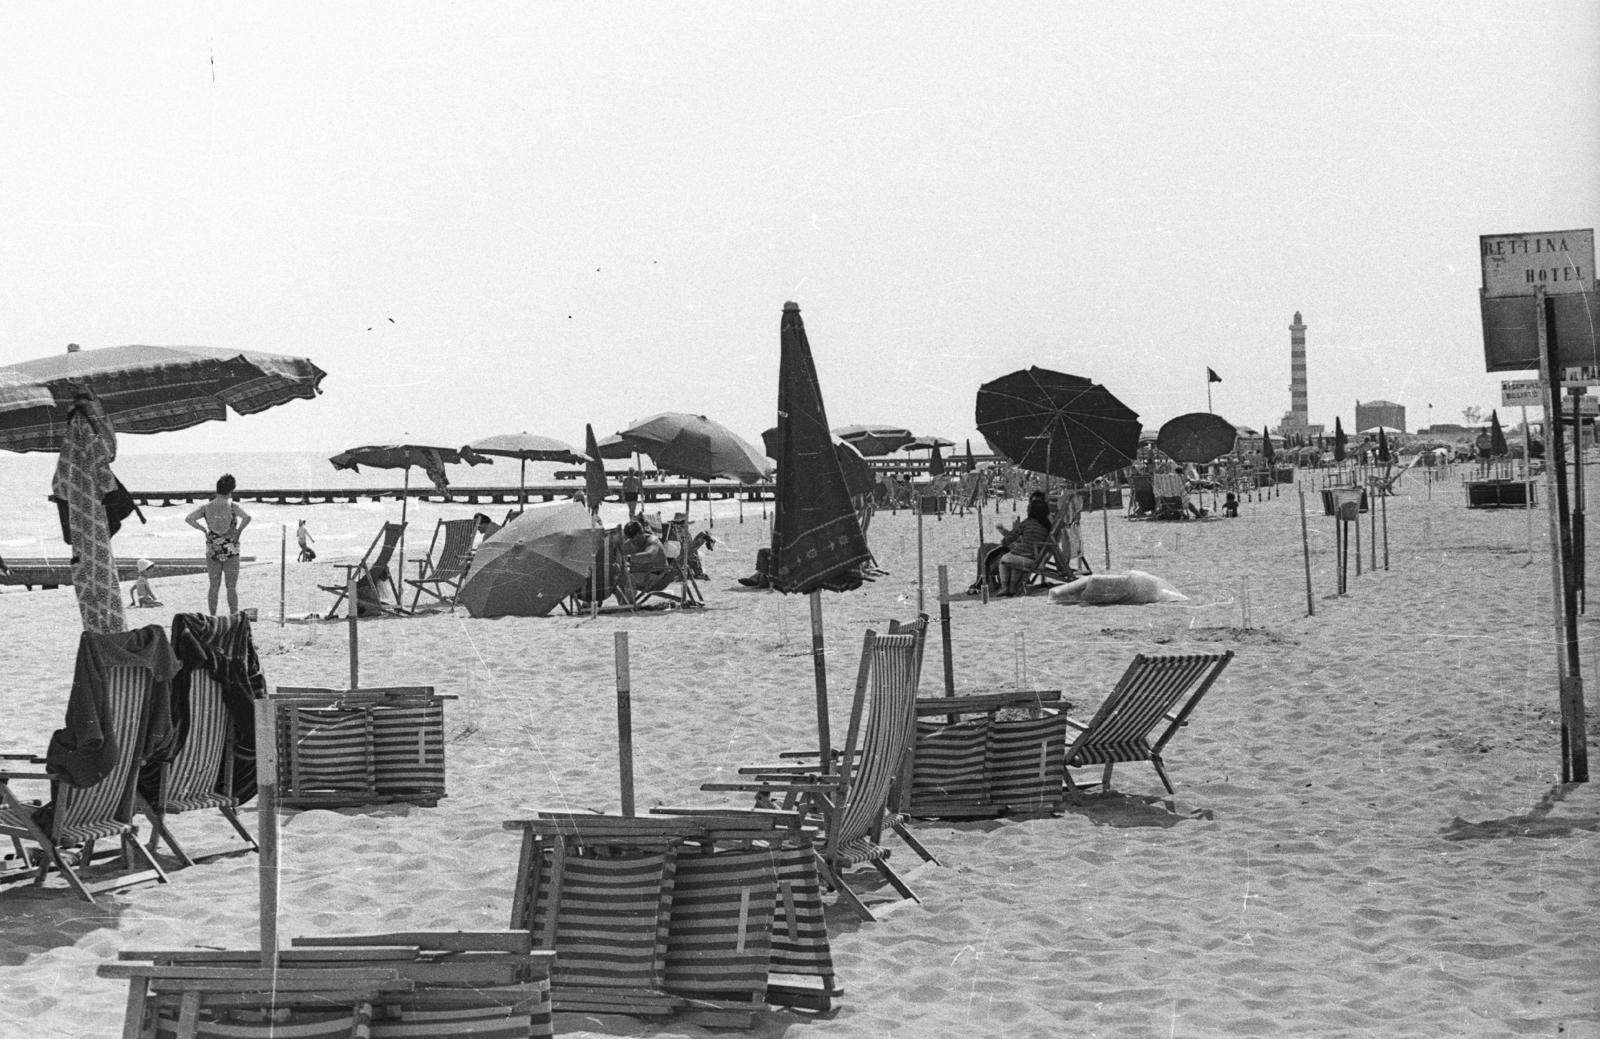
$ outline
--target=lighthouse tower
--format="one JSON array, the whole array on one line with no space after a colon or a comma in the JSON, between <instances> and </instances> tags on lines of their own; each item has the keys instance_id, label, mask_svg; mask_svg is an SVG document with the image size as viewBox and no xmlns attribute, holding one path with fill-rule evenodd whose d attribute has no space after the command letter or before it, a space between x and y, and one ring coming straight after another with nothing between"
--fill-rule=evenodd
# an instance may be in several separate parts
<instances>
[{"instance_id":1,"label":"lighthouse tower","mask_svg":"<svg viewBox=\"0 0 1600 1039\"><path fill-rule=\"evenodd\" d=\"M1309 416L1306 346L1305 332L1308 326L1303 323L1301 312L1295 312L1293 322L1289 327L1291 334L1291 410L1284 415L1280 429L1281 433L1318 435L1322 434L1322 427L1310 425Z\"/></svg>"}]
</instances>

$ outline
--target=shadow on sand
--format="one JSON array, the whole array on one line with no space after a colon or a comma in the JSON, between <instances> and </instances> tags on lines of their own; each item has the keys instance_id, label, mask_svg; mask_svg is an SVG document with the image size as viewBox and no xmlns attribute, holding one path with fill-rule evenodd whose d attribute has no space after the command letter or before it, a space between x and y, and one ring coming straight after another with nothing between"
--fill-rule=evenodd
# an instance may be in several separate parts
<instances>
[{"instance_id":1,"label":"shadow on sand","mask_svg":"<svg viewBox=\"0 0 1600 1039\"><path fill-rule=\"evenodd\" d=\"M1578 832L1600 832L1600 816L1587 816L1550 818L1550 812L1566 797L1568 786L1556 783L1533 808L1524 814L1479 822L1469 822L1459 817L1454 818L1445 827L1442 834L1444 839L1456 841L1513 838L1519 837L1548 839L1569 837Z\"/></svg>"}]
</instances>

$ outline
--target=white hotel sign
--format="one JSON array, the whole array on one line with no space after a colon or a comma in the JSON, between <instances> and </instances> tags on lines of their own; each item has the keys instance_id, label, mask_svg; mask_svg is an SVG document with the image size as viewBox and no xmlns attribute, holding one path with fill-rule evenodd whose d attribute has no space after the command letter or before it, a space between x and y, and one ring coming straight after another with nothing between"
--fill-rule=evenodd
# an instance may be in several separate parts
<instances>
[{"instance_id":1,"label":"white hotel sign","mask_svg":"<svg viewBox=\"0 0 1600 1039\"><path fill-rule=\"evenodd\" d=\"M1593 228L1553 232L1480 236L1484 297L1491 298L1533 295L1536 287L1543 287L1548 295L1593 293L1595 289L1595 253Z\"/></svg>"}]
</instances>

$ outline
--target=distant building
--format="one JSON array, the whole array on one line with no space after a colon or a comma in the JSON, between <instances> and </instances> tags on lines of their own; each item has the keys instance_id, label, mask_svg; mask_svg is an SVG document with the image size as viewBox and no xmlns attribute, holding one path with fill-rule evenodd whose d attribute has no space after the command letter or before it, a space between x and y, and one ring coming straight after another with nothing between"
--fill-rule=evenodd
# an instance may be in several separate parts
<instances>
[{"instance_id":1,"label":"distant building","mask_svg":"<svg viewBox=\"0 0 1600 1039\"><path fill-rule=\"evenodd\" d=\"M1355 411L1356 417L1355 428L1357 432L1381 426L1385 426L1405 432L1407 431L1404 405L1382 400L1374 400L1366 402L1357 401Z\"/></svg>"}]
</instances>

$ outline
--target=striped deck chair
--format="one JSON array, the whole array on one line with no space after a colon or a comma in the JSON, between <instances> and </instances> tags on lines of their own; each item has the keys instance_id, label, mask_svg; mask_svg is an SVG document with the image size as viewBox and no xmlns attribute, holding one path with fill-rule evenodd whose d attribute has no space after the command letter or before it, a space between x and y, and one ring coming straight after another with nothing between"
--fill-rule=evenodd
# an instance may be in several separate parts
<instances>
[{"instance_id":1,"label":"striped deck chair","mask_svg":"<svg viewBox=\"0 0 1600 1039\"><path fill-rule=\"evenodd\" d=\"M1089 723L1065 719L1077 736L1066 752L1064 773L1068 795L1076 801L1080 786L1069 770L1103 764L1102 790L1109 790L1113 766L1119 762L1150 761L1169 794L1175 793L1164 766L1162 751L1178 729L1184 725L1205 694L1234 657L1233 650L1218 654L1166 655L1138 654ZM1164 720L1168 725L1152 743L1150 736Z\"/></svg>"},{"instance_id":2,"label":"striped deck chair","mask_svg":"<svg viewBox=\"0 0 1600 1039\"><path fill-rule=\"evenodd\" d=\"M734 1000L753 1003L764 1000L772 954L773 925L777 898L778 875L772 852L762 849L717 852L708 847L700 854L684 851L676 854L671 905L667 922L668 937L662 987L673 994L692 998Z\"/></svg>"},{"instance_id":3,"label":"striped deck chair","mask_svg":"<svg viewBox=\"0 0 1600 1039\"><path fill-rule=\"evenodd\" d=\"M136 807L150 819L152 826L149 849L156 852L159 842L164 839L183 867L194 865L194 860L176 839L166 822L170 815L213 808L220 812L251 850L259 851L256 842L237 816L238 800L233 793L234 767L231 736L233 723L224 703L222 687L212 673L203 667L194 667L189 674L187 714L188 726L183 743L172 760L160 766L158 791L153 800L137 796ZM218 624L231 625L233 618L219 618Z\"/></svg>"},{"instance_id":4,"label":"striped deck chair","mask_svg":"<svg viewBox=\"0 0 1600 1039\"><path fill-rule=\"evenodd\" d=\"M888 863L889 852L879 844L883 827L888 825L927 861L936 861L890 810L890 800L902 772L914 729L914 705L921 661L922 637L916 633L880 635L870 629L864 637L862 656L846 742L833 771L824 773L812 766L750 766L739 769L740 774L753 777L755 782L705 783L700 789L753 792L759 806L801 806L820 827L817 861L822 876L864 921L875 919L859 895L844 882L843 873L858 866L872 864L902 897L921 901Z\"/></svg>"},{"instance_id":5,"label":"striped deck chair","mask_svg":"<svg viewBox=\"0 0 1600 1039\"><path fill-rule=\"evenodd\" d=\"M112 667L106 678L106 693L111 709L111 731L108 737L117 740L115 761L109 773L91 787L75 788L54 780L48 773L0 772L0 834L12 838L21 855L24 841L39 845L34 884L42 884L52 866L59 870L73 891L90 903L96 902L93 894L151 880L166 884L167 876L148 850L138 840L132 816L142 739L152 698L152 672L144 667ZM92 865L96 840L119 838L125 861L141 860L148 868L89 885L76 872ZM53 806L48 827L41 826L33 812L37 806L24 803L11 791L10 782L18 780L51 781ZM76 847L75 866L68 863L68 852Z\"/></svg>"},{"instance_id":6,"label":"striped deck chair","mask_svg":"<svg viewBox=\"0 0 1600 1039\"><path fill-rule=\"evenodd\" d=\"M336 569L342 571L342 582L336 585L318 585L321 590L332 593L335 597L325 616L332 619L347 596L349 576L354 573L358 580L358 594L365 583L373 596L373 602L361 601L358 605L358 610L374 605L381 613L386 606L378 597L379 589L385 585L390 589L395 605L387 609L397 610L401 600L402 590L399 582L391 572L390 562L407 524L386 522L359 562L352 564L333 564Z\"/></svg>"},{"instance_id":7,"label":"striped deck chair","mask_svg":"<svg viewBox=\"0 0 1600 1039\"><path fill-rule=\"evenodd\" d=\"M443 701L454 697L436 695L432 687L377 687L347 691L322 688L280 687L274 695L279 757L280 803L288 807L348 807L403 801L430 808L446 795Z\"/></svg>"},{"instance_id":8,"label":"striped deck chair","mask_svg":"<svg viewBox=\"0 0 1600 1039\"><path fill-rule=\"evenodd\" d=\"M439 520L426 557L417 561L420 577L404 582L416 589L411 607L413 612L417 609L421 595L427 594L440 605L448 605L453 613L457 593L465 577L472 558L476 524L473 519ZM444 536L442 545L440 541L441 531Z\"/></svg>"},{"instance_id":9,"label":"striped deck chair","mask_svg":"<svg viewBox=\"0 0 1600 1039\"><path fill-rule=\"evenodd\" d=\"M1153 492L1156 500L1155 519L1189 519L1185 481L1180 473L1159 473L1151 476Z\"/></svg>"}]
</instances>

